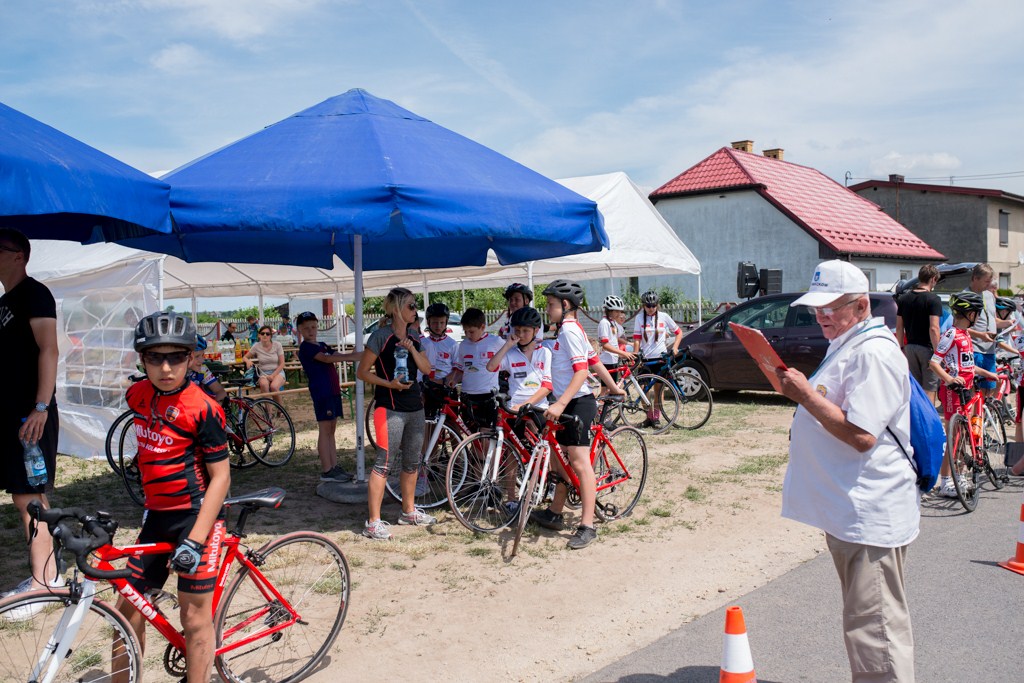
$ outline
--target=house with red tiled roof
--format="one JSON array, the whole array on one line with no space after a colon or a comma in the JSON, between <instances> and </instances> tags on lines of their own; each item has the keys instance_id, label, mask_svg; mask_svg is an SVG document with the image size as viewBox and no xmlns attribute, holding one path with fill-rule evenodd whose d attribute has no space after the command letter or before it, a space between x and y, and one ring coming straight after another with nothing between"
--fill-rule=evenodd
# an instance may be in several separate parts
<instances>
[{"instance_id":1,"label":"house with red tiled roof","mask_svg":"<svg viewBox=\"0 0 1024 683\"><path fill-rule=\"evenodd\" d=\"M849 189L877 204L889 215L956 262L987 262L995 269L1000 289L1013 289L1024 283L1024 269L1019 267L1024 261L1024 196L1000 190L907 182L903 176L894 174L887 180L871 180L852 185Z\"/></svg>"},{"instance_id":2,"label":"house with red tiled roof","mask_svg":"<svg viewBox=\"0 0 1024 683\"><path fill-rule=\"evenodd\" d=\"M819 261L836 258L848 260L863 269L874 289L886 289L897 281L915 275L922 264L945 260L945 256L881 210L879 206L848 190L816 169L784 161L782 149L765 150L761 156L752 152L752 141L742 141L720 149L652 192L649 198L702 264L703 296L717 302L737 299L736 280L738 262L751 261L759 268L782 270L781 291L805 291L810 277ZM641 289L666 285L681 289L689 296L696 296L695 287L681 279L653 278L642 278Z\"/></svg>"}]
</instances>

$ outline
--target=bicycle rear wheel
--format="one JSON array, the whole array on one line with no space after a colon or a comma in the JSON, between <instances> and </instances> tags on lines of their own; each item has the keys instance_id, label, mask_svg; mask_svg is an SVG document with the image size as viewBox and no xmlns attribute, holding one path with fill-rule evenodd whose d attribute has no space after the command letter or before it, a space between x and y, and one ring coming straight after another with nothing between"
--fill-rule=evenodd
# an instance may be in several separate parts
<instances>
[{"instance_id":1,"label":"bicycle rear wheel","mask_svg":"<svg viewBox=\"0 0 1024 683\"><path fill-rule=\"evenodd\" d=\"M459 444L461 437L446 421L428 458L422 458L418 467L414 502L414 506L427 509L437 508L445 504L448 500L445 481L447 469L453 453ZM388 494L396 501L401 502L402 498L400 486L401 466L400 459L396 459L387 476L385 485ZM435 427L433 423L427 422L428 429Z\"/></svg>"},{"instance_id":2,"label":"bicycle rear wheel","mask_svg":"<svg viewBox=\"0 0 1024 683\"><path fill-rule=\"evenodd\" d=\"M540 472L543 464L540 457L534 457L532 461L532 470L519 501L516 530L510 557L515 557L518 552L519 545L533 506L536 502L537 489L539 484Z\"/></svg>"},{"instance_id":3,"label":"bicycle rear wheel","mask_svg":"<svg viewBox=\"0 0 1024 683\"><path fill-rule=\"evenodd\" d=\"M946 453L947 460L950 467L958 499L964 508L969 512L976 509L978 501L978 473L974 460L970 443L970 427L964 415L954 415L949 422Z\"/></svg>"},{"instance_id":4,"label":"bicycle rear wheel","mask_svg":"<svg viewBox=\"0 0 1024 683\"><path fill-rule=\"evenodd\" d=\"M679 415L675 423L675 427L691 430L699 429L707 422L711 415L713 407L713 398L709 387L698 375L678 369L673 372L673 376L680 391L681 407Z\"/></svg>"},{"instance_id":5,"label":"bicycle rear wheel","mask_svg":"<svg viewBox=\"0 0 1024 683\"><path fill-rule=\"evenodd\" d=\"M372 453L376 454L377 445L375 439L375 430L373 420L373 413L375 409L375 397L371 396L366 402L364 414L364 431Z\"/></svg>"},{"instance_id":6,"label":"bicycle rear wheel","mask_svg":"<svg viewBox=\"0 0 1024 683\"><path fill-rule=\"evenodd\" d=\"M119 441L125 422L132 425L134 421L134 411L127 410L116 418L107 432L105 442L105 453L108 464L115 473L120 477L121 473L119 463Z\"/></svg>"},{"instance_id":7,"label":"bicycle rear wheel","mask_svg":"<svg viewBox=\"0 0 1024 683\"><path fill-rule=\"evenodd\" d=\"M249 407L255 402L251 399L245 398L232 399L228 406L228 411L226 415L226 423L229 431L227 440L230 467L237 469L244 469L254 466L259 462L244 442L243 425L243 418Z\"/></svg>"},{"instance_id":8,"label":"bicycle rear wheel","mask_svg":"<svg viewBox=\"0 0 1024 683\"><path fill-rule=\"evenodd\" d=\"M140 506L144 505L145 500L141 474L137 460L137 437L134 426L134 419L123 423L116 441L116 446L118 454L118 470L126 490L131 500Z\"/></svg>"},{"instance_id":9,"label":"bicycle rear wheel","mask_svg":"<svg viewBox=\"0 0 1024 683\"><path fill-rule=\"evenodd\" d=\"M1002 489L1008 481L1009 474L1005 465L1006 439L1005 426L999 414L999 404L1003 403L992 399L984 406L983 421L983 439L985 463L985 471L991 484L996 489Z\"/></svg>"},{"instance_id":10,"label":"bicycle rear wheel","mask_svg":"<svg viewBox=\"0 0 1024 683\"><path fill-rule=\"evenodd\" d=\"M235 647L218 655L215 661L217 670L225 680L240 683L244 681L275 681L281 683L300 680L310 674L327 653L342 628L349 601L350 579L347 563L341 550L333 541L319 534L303 531L281 536L250 555L265 580L243 566L232 580L216 612L215 623L218 650ZM274 633L274 629L293 620L289 608L299 614L294 622ZM246 644L240 644L251 637L256 639ZM278 592L282 599L276 599L274 591Z\"/></svg>"},{"instance_id":11,"label":"bicycle rear wheel","mask_svg":"<svg viewBox=\"0 0 1024 683\"><path fill-rule=\"evenodd\" d=\"M294 454L296 438L294 426L288 412L277 402L269 398L259 398L252 403L245 412L242 423L243 439L249 452L260 462L267 466L276 467L285 465Z\"/></svg>"},{"instance_id":12,"label":"bicycle rear wheel","mask_svg":"<svg viewBox=\"0 0 1024 683\"><path fill-rule=\"evenodd\" d=\"M103 601L95 600L84 613L77 628L69 627L76 605L71 604L68 589L55 589L51 592L41 590L17 595L0 601L0 681L30 681L43 680L48 670L54 669L54 683L78 681L94 683L107 682L116 674L123 680L136 681L141 678L141 653L134 631L119 611Z\"/></svg>"},{"instance_id":13,"label":"bicycle rear wheel","mask_svg":"<svg viewBox=\"0 0 1024 683\"><path fill-rule=\"evenodd\" d=\"M492 533L508 526L515 518L515 514L504 503L514 501L521 477L522 465L514 448L507 442L503 442L501 454L496 453L497 440L494 435L477 433L468 437L459 444L449 461L445 475L446 495L455 518L468 529L475 532ZM493 465L484 470L489 458L499 458L496 477Z\"/></svg>"},{"instance_id":14,"label":"bicycle rear wheel","mask_svg":"<svg viewBox=\"0 0 1024 683\"><path fill-rule=\"evenodd\" d=\"M641 495L646 481L648 459L646 446L642 433L631 427L621 427L605 435L596 452L593 464L596 477L596 501L595 514L607 521L630 515Z\"/></svg>"}]
</instances>

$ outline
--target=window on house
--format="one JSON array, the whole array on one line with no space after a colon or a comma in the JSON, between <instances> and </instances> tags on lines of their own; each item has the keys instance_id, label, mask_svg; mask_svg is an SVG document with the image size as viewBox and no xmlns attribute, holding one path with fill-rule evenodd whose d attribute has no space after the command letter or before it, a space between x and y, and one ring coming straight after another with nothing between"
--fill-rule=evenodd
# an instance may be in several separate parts
<instances>
[{"instance_id":1,"label":"window on house","mask_svg":"<svg viewBox=\"0 0 1024 683\"><path fill-rule=\"evenodd\" d=\"M998 278L998 289L1011 289L1011 273L1004 273L1000 272Z\"/></svg>"},{"instance_id":2,"label":"window on house","mask_svg":"<svg viewBox=\"0 0 1024 683\"><path fill-rule=\"evenodd\" d=\"M1009 240L1009 211L1003 210L999 210L999 246L1008 246Z\"/></svg>"},{"instance_id":3,"label":"window on house","mask_svg":"<svg viewBox=\"0 0 1024 683\"><path fill-rule=\"evenodd\" d=\"M867 269L861 268L862 271L868 279L870 292L876 290L876 273L875 269Z\"/></svg>"},{"instance_id":4,"label":"window on house","mask_svg":"<svg viewBox=\"0 0 1024 683\"><path fill-rule=\"evenodd\" d=\"M913 274L912 270L907 270L901 269L899 276L900 280L909 280L913 278Z\"/></svg>"},{"instance_id":5,"label":"window on house","mask_svg":"<svg viewBox=\"0 0 1024 683\"><path fill-rule=\"evenodd\" d=\"M628 291L633 294L639 296L640 292L639 287L639 277L628 277Z\"/></svg>"}]
</instances>

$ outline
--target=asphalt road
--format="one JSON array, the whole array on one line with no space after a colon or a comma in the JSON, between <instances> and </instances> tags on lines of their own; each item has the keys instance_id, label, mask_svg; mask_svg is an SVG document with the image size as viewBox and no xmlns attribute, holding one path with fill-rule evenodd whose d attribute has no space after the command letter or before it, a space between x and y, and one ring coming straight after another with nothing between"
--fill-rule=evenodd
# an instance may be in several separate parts
<instances>
[{"instance_id":1,"label":"asphalt road","mask_svg":"<svg viewBox=\"0 0 1024 683\"><path fill-rule=\"evenodd\" d=\"M1015 555L1024 482L1016 477L1003 491L993 491L986 485L976 511L967 515L956 500L929 497L922 499L922 531L907 553L908 591L915 641L917 683L1023 681L1024 672L1024 577L996 565ZM838 580L827 551L768 584L732 602L743 608L757 679L760 683L825 682L849 681L849 670L841 632L841 609ZM711 683L718 680L724 628L724 607L684 626L648 646L583 679L584 683Z\"/></svg>"}]
</instances>

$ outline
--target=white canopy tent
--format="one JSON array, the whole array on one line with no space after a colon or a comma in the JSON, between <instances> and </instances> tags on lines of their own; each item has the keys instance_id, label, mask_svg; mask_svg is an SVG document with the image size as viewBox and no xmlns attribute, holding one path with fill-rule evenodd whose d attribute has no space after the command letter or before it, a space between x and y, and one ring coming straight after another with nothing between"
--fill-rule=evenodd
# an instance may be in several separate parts
<instances>
[{"instance_id":1,"label":"white canopy tent","mask_svg":"<svg viewBox=\"0 0 1024 683\"><path fill-rule=\"evenodd\" d=\"M62 418L70 413L68 388L89 378L107 377L93 389L72 391L79 397L95 396L96 405L82 407L84 425L75 427L78 435L65 441L67 418L62 426L61 452L88 457L100 454L106 428L123 406L118 394L134 366L130 335L133 327L125 321L131 316L161 308L166 298L191 298L194 306L198 297L243 296L342 297L355 291L354 273L336 258L334 270L291 266L224 263L187 263L175 258L111 244L82 245L63 241L35 241L28 272L80 309L104 300L106 307L89 314L96 328L87 342L76 333L82 314L66 315L72 326L59 320L62 340L58 387ZM558 182L598 202L612 246L606 251L503 267L492 257L485 266L435 270L371 271L363 274L364 293L380 295L396 285L426 292L505 285L514 281L562 277L580 280L673 273L700 274L700 264L626 173L617 173L566 179ZM93 350L89 358L100 363L88 371L67 367L76 343Z\"/></svg>"}]
</instances>

